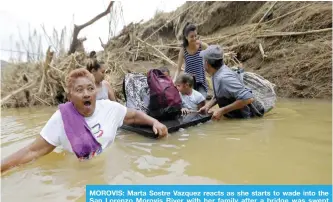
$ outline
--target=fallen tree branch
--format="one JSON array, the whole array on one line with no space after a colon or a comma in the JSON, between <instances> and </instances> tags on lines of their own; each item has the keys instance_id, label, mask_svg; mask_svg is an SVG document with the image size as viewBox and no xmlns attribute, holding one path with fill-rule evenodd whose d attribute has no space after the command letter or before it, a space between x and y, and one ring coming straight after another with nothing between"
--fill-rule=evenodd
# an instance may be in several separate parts
<instances>
[{"instance_id":1,"label":"fallen tree branch","mask_svg":"<svg viewBox=\"0 0 333 202\"><path fill-rule=\"evenodd\" d=\"M287 16L296 12L304 9L314 4L309 4L300 8L287 13L283 15L268 21L262 23L265 24L266 24L277 20Z\"/></svg>"},{"instance_id":2,"label":"fallen tree branch","mask_svg":"<svg viewBox=\"0 0 333 202\"><path fill-rule=\"evenodd\" d=\"M257 38L263 38L274 37L291 36L303 35L310 34L325 32L332 31L332 28L326 28L324 29L317 30L313 30L302 32L279 32L267 35L259 35L255 37Z\"/></svg>"},{"instance_id":3,"label":"fallen tree branch","mask_svg":"<svg viewBox=\"0 0 333 202\"><path fill-rule=\"evenodd\" d=\"M92 24L96 21L105 16L109 13L110 13L112 7L114 3L114 1L111 1L106 10L103 12L99 14L89 21L84 24L77 26L78 25L74 25L74 29L73 33L72 40L68 54L70 55L76 51L76 48L79 42L77 37L78 37L79 32L84 28Z\"/></svg>"},{"instance_id":4,"label":"fallen tree branch","mask_svg":"<svg viewBox=\"0 0 333 202\"><path fill-rule=\"evenodd\" d=\"M162 48L169 49L181 49L181 47L175 46L160 45L153 45L153 47L158 48L164 49Z\"/></svg>"},{"instance_id":5,"label":"fallen tree branch","mask_svg":"<svg viewBox=\"0 0 333 202\"><path fill-rule=\"evenodd\" d=\"M106 44L103 43L100 37L99 38L100 42L103 49L107 48L106 47Z\"/></svg>"},{"instance_id":6,"label":"fallen tree branch","mask_svg":"<svg viewBox=\"0 0 333 202\"><path fill-rule=\"evenodd\" d=\"M59 72L61 75L65 73L61 70L60 70L57 68L51 65L49 65L51 68Z\"/></svg>"},{"instance_id":7,"label":"fallen tree branch","mask_svg":"<svg viewBox=\"0 0 333 202\"><path fill-rule=\"evenodd\" d=\"M41 102L42 103L47 104L45 105L53 106L51 104L40 98L36 95L34 95L35 99Z\"/></svg>"},{"instance_id":8,"label":"fallen tree branch","mask_svg":"<svg viewBox=\"0 0 333 202\"><path fill-rule=\"evenodd\" d=\"M135 36L135 37L137 40L151 48L161 55L162 59L163 58L172 65L174 66L178 65L174 62L164 54L158 49L146 42L142 40Z\"/></svg>"},{"instance_id":9,"label":"fallen tree branch","mask_svg":"<svg viewBox=\"0 0 333 202\"><path fill-rule=\"evenodd\" d=\"M271 6L265 13L258 23L256 25L251 32L251 34L255 31L262 21L264 20L271 10L275 5L277 2L276 0Z\"/></svg>"},{"instance_id":10,"label":"fallen tree branch","mask_svg":"<svg viewBox=\"0 0 333 202\"><path fill-rule=\"evenodd\" d=\"M5 97L0 101L1 105L2 105L7 101L13 96L27 89L32 87L33 86L38 82L35 81L33 81L29 83L14 91Z\"/></svg>"},{"instance_id":11,"label":"fallen tree branch","mask_svg":"<svg viewBox=\"0 0 333 202\"><path fill-rule=\"evenodd\" d=\"M47 74L46 73L49 68L49 66L52 60L54 52L49 49L51 48L50 45L48 49L47 49L45 62L44 63L42 73L43 71L42 79L41 81L39 90L37 94L40 95L42 93L44 86Z\"/></svg>"},{"instance_id":12,"label":"fallen tree branch","mask_svg":"<svg viewBox=\"0 0 333 202\"><path fill-rule=\"evenodd\" d=\"M44 24L42 24L41 27L43 29L45 38L47 38L49 40L49 44L52 44L54 49L55 49L56 52L60 52L59 51L53 42L48 34L47 34Z\"/></svg>"},{"instance_id":13,"label":"fallen tree branch","mask_svg":"<svg viewBox=\"0 0 333 202\"><path fill-rule=\"evenodd\" d=\"M155 57L163 60L167 62L169 62L169 60L164 57L162 57L158 55L153 53L148 53L151 55Z\"/></svg>"},{"instance_id":14,"label":"fallen tree branch","mask_svg":"<svg viewBox=\"0 0 333 202\"><path fill-rule=\"evenodd\" d=\"M157 33L164 27L169 23L173 21L187 11L191 8L193 7L201 1L198 1L196 2L192 5L185 9L181 12L175 16L175 17L170 20L169 20L163 25L154 32L144 40L143 41L145 42L151 37Z\"/></svg>"},{"instance_id":15,"label":"fallen tree branch","mask_svg":"<svg viewBox=\"0 0 333 202\"><path fill-rule=\"evenodd\" d=\"M263 59L267 57L267 55L265 53L261 43L259 43L259 49L261 53Z\"/></svg>"},{"instance_id":16,"label":"fallen tree branch","mask_svg":"<svg viewBox=\"0 0 333 202\"><path fill-rule=\"evenodd\" d=\"M120 64L119 67L122 71L125 76L126 74L126 73ZM115 67L115 69L117 69L116 66L117 68L117 63L118 62L114 61Z\"/></svg>"},{"instance_id":17,"label":"fallen tree branch","mask_svg":"<svg viewBox=\"0 0 333 202\"><path fill-rule=\"evenodd\" d=\"M171 20L166 22L165 24L160 27L154 32L144 40L143 41L145 42L151 37L154 35L169 23L173 21L181 15L186 11L188 10L198 3L199 3L199 1L195 3L186 9L182 11L182 12L178 14L173 18ZM118 60L122 57L125 52L121 52L119 56L116 60ZM131 44L127 43L123 48L126 49L124 48L129 48L127 47Z\"/></svg>"},{"instance_id":18,"label":"fallen tree branch","mask_svg":"<svg viewBox=\"0 0 333 202\"><path fill-rule=\"evenodd\" d=\"M231 34L225 35L221 37L211 38L203 39L201 40L209 44L221 42L220 41L223 39L239 34L245 32L249 30L249 28L246 29L241 31L238 31Z\"/></svg>"},{"instance_id":19,"label":"fallen tree branch","mask_svg":"<svg viewBox=\"0 0 333 202\"><path fill-rule=\"evenodd\" d=\"M249 27L247 28L243 29L245 30L237 31L236 32L226 35L225 35L218 37L203 38L201 39L200 40L209 44L214 43L216 43L223 39L228 38L228 37L236 35L247 31L251 28ZM183 44L180 42L177 43L168 44L160 45L154 45L154 47L169 48L176 49L180 49L180 47L179 46Z\"/></svg>"},{"instance_id":20,"label":"fallen tree branch","mask_svg":"<svg viewBox=\"0 0 333 202\"><path fill-rule=\"evenodd\" d=\"M139 52L140 47L140 43L138 43L138 44L135 56L134 60L137 60Z\"/></svg>"}]
</instances>

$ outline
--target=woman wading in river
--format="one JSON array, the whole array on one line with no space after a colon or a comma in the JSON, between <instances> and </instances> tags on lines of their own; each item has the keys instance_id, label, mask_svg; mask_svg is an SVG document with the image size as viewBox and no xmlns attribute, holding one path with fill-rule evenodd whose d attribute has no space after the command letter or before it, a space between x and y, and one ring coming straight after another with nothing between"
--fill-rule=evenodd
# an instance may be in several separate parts
<instances>
[{"instance_id":1,"label":"woman wading in river","mask_svg":"<svg viewBox=\"0 0 333 202\"><path fill-rule=\"evenodd\" d=\"M195 25L188 23L184 26L183 35L183 46L180 50L178 58L178 64L177 69L175 73L173 82L175 82L181 70L181 68L185 60L185 73L188 73L194 76L195 82L194 89L201 93L205 99L207 96L208 88L206 80L205 71L203 65L203 60L200 54L201 51L206 49L208 46L207 44L197 39L197 29Z\"/></svg>"},{"instance_id":2,"label":"woman wading in river","mask_svg":"<svg viewBox=\"0 0 333 202\"><path fill-rule=\"evenodd\" d=\"M48 121L40 133L34 141L25 147L3 160L1 164L1 173L12 167L27 163L51 152L57 147L60 146L65 150L76 155L79 160L87 160L101 153L111 145L115 138L117 129L124 124L131 124L148 125L152 126L153 130L159 137L163 137L167 135L167 128L158 121L142 112L127 108L120 104L109 100L96 100L96 94L97 94L94 76L84 68L80 68L72 71L66 79L66 86L69 92L68 96L70 101L64 104L59 105L59 110L56 111Z\"/></svg>"},{"instance_id":3,"label":"woman wading in river","mask_svg":"<svg viewBox=\"0 0 333 202\"><path fill-rule=\"evenodd\" d=\"M89 72L92 73L95 78L96 87L97 95L96 99L98 100L105 99L109 99L112 101L117 101L116 98L114 91L109 83L103 78L105 78L105 74L106 68L104 63L102 62L98 62L96 58L96 53L97 52L93 51L90 54L90 58L87 63L86 67Z\"/></svg>"}]
</instances>

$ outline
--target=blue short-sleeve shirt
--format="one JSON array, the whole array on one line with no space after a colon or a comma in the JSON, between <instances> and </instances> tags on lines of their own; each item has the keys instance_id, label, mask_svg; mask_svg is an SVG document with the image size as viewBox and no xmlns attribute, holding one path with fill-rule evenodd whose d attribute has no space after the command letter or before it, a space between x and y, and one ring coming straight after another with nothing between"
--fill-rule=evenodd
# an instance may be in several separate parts
<instances>
[{"instance_id":1,"label":"blue short-sleeve shirt","mask_svg":"<svg viewBox=\"0 0 333 202\"><path fill-rule=\"evenodd\" d=\"M225 65L224 65L213 75L212 79L215 97L216 97L219 107L223 107L233 103L234 101L239 100L244 100L249 99L254 97L250 89L246 88L240 78L240 75ZM246 106L242 109L232 111L225 115L226 117L233 118L249 118L253 116L251 110L249 106Z\"/></svg>"}]
</instances>

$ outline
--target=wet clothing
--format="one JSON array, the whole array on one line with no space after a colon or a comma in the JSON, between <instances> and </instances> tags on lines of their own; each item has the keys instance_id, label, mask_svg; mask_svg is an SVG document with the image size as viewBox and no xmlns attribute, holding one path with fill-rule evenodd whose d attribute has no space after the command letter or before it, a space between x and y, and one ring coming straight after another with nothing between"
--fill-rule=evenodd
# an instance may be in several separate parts
<instances>
[{"instance_id":1,"label":"wet clothing","mask_svg":"<svg viewBox=\"0 0 333 202\"><path fill-rule=\"evenodd\" d=\"M225 65L224 65L213 75L212 80L214 90L214 94L218 104L220 108L224 107L231 104L237 100L246 100L254 97L250 89L246 88L243 83L240 79L238 74ZM250 118L254 116L253 110L251 109L251 105L247 105L242 109L238 109L230 112L224 115L225 117L232 118Z\"/></svg>"},{"instance_id":2,"label":"wet clothing","mask_svg":"<svg viewBox=\"0 0 333 202\"><path fill-rule=\"evenodd\" d=\"M119 103L108 100L97 100L95 110L92 116L84 118L95 139L101 144L103 150L105 149L113 143L116 136L118 134L117 131L122 125L127 112L127 108ZM50 144L72 153L73 151L71 144L69 141L65 131L62 116L60 110L57 110L48 121L40 133L43 138Z\"/></svg>"},{"instance_id":3,"label":"wet clothing","mask_svg":"<svg viewBox=\"0 0 333 202\"><path fill-rule=\"evenodd\" d=\"M179 93L181 97L182 101L182 108L187 108L185 109L193 110L197 111L198 109L198 104L199 104L204 101L205 101L205 99L203 95L197 91L193 89L191 95L187 95L185 94Z\"/></svg>"}]
</instances>

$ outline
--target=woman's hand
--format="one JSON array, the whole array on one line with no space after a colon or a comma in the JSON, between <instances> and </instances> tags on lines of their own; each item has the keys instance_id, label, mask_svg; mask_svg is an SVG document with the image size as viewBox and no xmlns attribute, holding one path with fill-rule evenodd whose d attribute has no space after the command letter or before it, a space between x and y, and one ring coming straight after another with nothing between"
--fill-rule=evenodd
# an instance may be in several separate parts
<instances>
[{"instance_id":1,"label":"woman's hand","mask_svg":"<svg viewBox=\"0 0 333 202\"><path fill-rule=\"evenodd\" d=\"M167 136L168 132L167 127L158 121L155 121L152 128L153 128L154 133L160 135L157 137L161 138Z\"/></svg>"}]
</instances>

